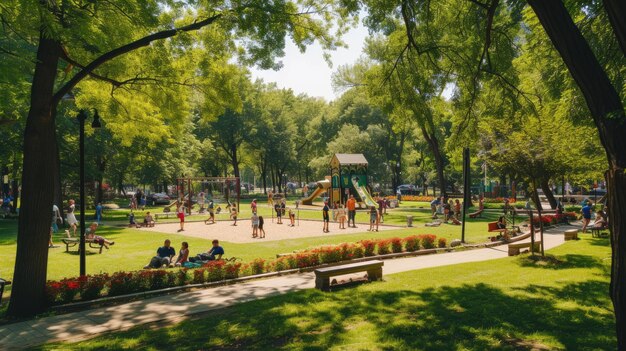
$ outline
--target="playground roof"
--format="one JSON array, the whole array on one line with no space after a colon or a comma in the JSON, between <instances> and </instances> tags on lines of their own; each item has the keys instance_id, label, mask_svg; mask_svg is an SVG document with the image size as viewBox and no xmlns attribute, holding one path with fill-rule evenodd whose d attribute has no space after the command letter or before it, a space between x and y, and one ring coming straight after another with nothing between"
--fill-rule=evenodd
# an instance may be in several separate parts
<instances>
[{"instance_id":1,"label":"playground roof","mask_svg":"<svg viewBox=\"0 0 626 351\"><path fill-rule=\"evenodd\" d=\"M366 159L363 154L339 154L339 153L334 155L334 158L336 158L340 165L345 165L362 164L366 165L369 163Z\"/></svg>"}]
</instances>

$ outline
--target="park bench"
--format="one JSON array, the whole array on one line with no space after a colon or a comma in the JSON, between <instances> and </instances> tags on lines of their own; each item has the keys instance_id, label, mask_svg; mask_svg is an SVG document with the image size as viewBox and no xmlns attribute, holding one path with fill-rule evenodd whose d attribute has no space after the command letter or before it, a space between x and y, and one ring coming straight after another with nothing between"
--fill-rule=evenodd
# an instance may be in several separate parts
<instances>
[{"instance_id":1,"label":"park bench","mask_svg":"<svg viewBox=\"0 0 626 351\"><path fill-rule=\"evenodd\" d=\"M177 213L171 212L165 212L161 213L156 213L154 216L155 222L158 221L159 218L169 218L171 214L172 215L174 215Z\"/></svg>"},{"instance_id":2,"label":"park bench","mask_svg":"<svg viewBox=\"0 0 626 351\"><path fill-rule=\"evenodd\" d=\"M494 232L503 233L508 230L505 228L499 228L498 226L498 222L489 222L488 225L488 232Z\"/></svg>"},{"instance_id":3,"label":"park bench","mask_svg":"<svg viewBox=\"0 0 626 351\"><path fill-rule=\"evenodd\" d=\"M482 212L483 214L484 209L481 209L477 211L469 214L469 217L472 218L482 217Z\"/></svg>"},{"instance_id":4,"label":"park bench","mask_svg":"<svg viewBox=\"0 0 626 351\"><path fill-rule=\"evenodd\" d=\"M602 237L606 237L610 233L606 232L609 229L608 226L596 227L592 227L594 226L587 228L591 230L592 236L593 237L598 237L596 238Z\"/></svg>"},{"instance_id":5,"label":"park bench","mask_svg":"<svg viewBox=\"0 0 626 351\"><path fill-rule=\"evenodd\" d=\"M62 240L63 242L66 246L66 252L69 252L69 248L72 247L76 246L80 243L80 239L78 238L63 238ZM104 247L107 247L103 245L105 244L100 244L99 242L93 239L89 239L85 238L85 243L89 245L89 247L99 249L99 253L101 254ZM77 249L80 251L80 248Z\"/></svg>"},{"instance_id":6,"label":"park bench","mask_svg":"<svg viewBox=\"0 0 626 351\"><path fill-rule=\"evenodd\" d=\"M316 278L315 282L316 288L325 291L330 291L330 277L366 271L368 276L368 281L382 280L382 267L385 263L380 260L370 260L372 261L367 261L342 265L322 268L315 269L315 274Z\"/></svg>"},{"instance_id":7,"label":"park bench","mask_svg":"<svg viewBox=\"0 0 626 351\"><path fill-rule=\"evenodd\" d=\"M11 285L11 281L6 280L2 278L0 278L0 303L1 305L1 300L3 295L4 289L6 285Z\"/></svg>"},{"instance_id":8,"label":"park bench","mask_svg":"<svg viewBox=\"0 0 626 351\"><path fill-rule=\"evenodd\" d=\"M508 247L508 256L512 256L519 255L520 253L520 249L525 248L530 248L532 244L529 240L528 242L514 243L509 244ZM536 252L540 250L541 241L536 240L534 243L534 251Z\"/></svg>"}]
</instances>

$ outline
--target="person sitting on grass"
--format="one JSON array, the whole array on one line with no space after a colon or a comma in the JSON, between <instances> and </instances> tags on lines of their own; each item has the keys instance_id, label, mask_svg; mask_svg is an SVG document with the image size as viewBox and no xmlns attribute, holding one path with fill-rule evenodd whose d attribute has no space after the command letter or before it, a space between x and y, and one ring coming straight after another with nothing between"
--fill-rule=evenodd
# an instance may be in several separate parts
<instances>
[{"instance_id":1,"label":"person sitting on grass","mask_svg":"<svg viewBox=\"0 0 626 351\"><path fill-rule=\"evenodd\" d=\"M85 234L86 239L92 240L96 242L100 245L105 247L107 250L109 245L114 245L114 242L108 240L103 237L96 235L95 234L96 231L98 227L98 223L94 221L86 231Z\"/></svg>"},{"instance_id":2,"label":"person sitting on grass","mask_svg":"<svg viewBox=\"0 0 626 351\"><path fill-rule=\"evenodd\" d=\"M143 226L148 227L154 227L155 223L155 222L150 212L148 211L144 217Z\"/></svg>"},{"instance_id":3,"label":"person sitting on grass","mask_svg":"<svg viewBox=\"0 0 626 351\"><path fill-rule=\"evenodd\" d=\"M166 267L170 265L172 259L175 255L175 250L171 247L171 243L169 239L166 239L163 246L159 247L156 252L156 256L153 257L148 265L144 266L144 269L155 268L160 268L164 266Z\"/></svg>"},{"instance_id":4,"label":"person sitting on grass","mask_svg":"<svg viewBox=\"0 0 626 351\"><path fill-rule=\"evenodd\" d=\"M212 241L212 248L205 253L201 253L189 259L190 262L207 261L220 260L225 252L223 248L219 244L219 240L216 239Z\"/></svg>"},{"instance_id":5,"label":"person sitting on grass","mask_svg":"<svg viewBox=\"0 0 626 351\"><path fill-rule=\"evenodd\" d=\"M188 262L189 251L189 247L187 242L182 242L180 251L175 263L175 266L178 267L182 266L185 262Z\"/></svg>"},{"instance_id":6,"label":"person sitting on grass","mask_svg":"<svg viewBox=\"0 0 626 351\"><path fill-rule=\"evenodd\" d=\"M129 214L129 225L127 226L132 227L139 228L140 226L136 223L135 216L134 212L131 209L131 212Z\"/></svg>"}]
</instances>

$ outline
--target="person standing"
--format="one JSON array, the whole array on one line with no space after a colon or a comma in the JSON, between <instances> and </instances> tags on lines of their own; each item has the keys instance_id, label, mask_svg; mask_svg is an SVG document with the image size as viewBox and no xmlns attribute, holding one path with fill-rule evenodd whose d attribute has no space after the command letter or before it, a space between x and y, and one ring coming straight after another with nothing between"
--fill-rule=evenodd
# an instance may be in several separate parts
<instances>
[{"instance_id":1,"label":"person standing","mask_svg":"<svg viewBox=\"0 0 626 351\"><path fill-rule=\"evenodd\" d=\"M356 228L355 222L356 208L356 200L354 199L354 195L350 195L350 197L347 201L346 204L348 211L348 227L350 227L350 221L352 221L352 228Z\"/></svg>"},{"instance_id":2,"label":"person standing","mask_svg":"<svg viewBox=\"0 0 626 351\"><path fill-rule=\"evenodd\" d=\"M208 219L204 221L205 224L209 224L206 222L211 221L211 225L215 223L215 213L214 204L213 200L210 200L208 205L209 217Z\"/></svg>"},{"instance_id":3,"label":"person standing","mask_svg":"<svg viewBox=\"0 0 626 351\"><path fill-rule=\"evenodd\" d=\"M347 217L345 208L344 207L341 203L339 206L337 217L338 217L339 225L339 229L346 229L345 227L346 217Z\"/></svg>"},{"instance_id":4,"label":"person standing","mask_svg":"<svg viewBox=\"0 0 626 351\"><path fill-rule=\"evenodd\" d=\"M259 238L265 238L264 224L264 220L263 216L259 216L259 224L258 228Z\"/></svg>"},{"instance_id":5,"label":"person standing","mask_svg":"<svg viewBox=\"0 0 626 351\"><path fill-rule=\"evenodd\" d=\"M273 194L272 190L270 190L267 195L268 199L268 206L270 207L274 207Z\"/></svg>"},{"instance_id":6,"label":"person standing","mask_svg":"<svg viewBox=\"0 0 626 351\"><path fill-rule=\"evenodd\" d=\"M581 211L583 218L583 223L582 232L585 233L591 219L591 215L592 209L590 201L587 201L584 207L582 207Z\"/></svg>"},{"instance_id":7,"label":"person standing","mask_svg":"<svg viewBox=\"0 0 626 351\"><path fill-rule=\"evenodd\" d=\"M369 210L370 218L370 226L368 230L369 231L374 231L374 226L376 226L376 231L378 231L378 214L375 206L370 206L370 212Z\"/></svg>"},{"instance_id":8,"label":"person standing","mask_svg":"<svg viewBox=\"0 0 626 351\"><path fill-rule=\"evenodd\" d=\"M96 205L95 212L96 217L96 221L100 226L103 211L103 207L101 203L99 203Z\"/></svg>"},{"instance_id":9,"label":"person standing","mask_svg":"<svg viewBox=\"0 0 626 351\"><path fill-rule=\"evenodd\" d=\"M252 215L251 219L252 231L252 238L256 238L258 237L259 221L259 217L256 212L253 212Z\"/></svg>"},{"instance_id":10,"label":"person standing","mask_svg":"<svg viewBox=\"0 0 626 351\"><path fill-rule=\"evenodd\" d=\"M200 213L204 213L205 211L205 194L202 190L198 195L198 203L200 207L199 212Z\"/></svg>"},{"instance_id":11,"label":"person standing","mask_svg":"<svg viewBox=\"0 0 626 351\"><path fill-rule=\"evenodd\" d=\"M436 197L435 199L430 202L431 210L431 218L433 219L437 219L437 209L441 202L440 201L439 197Z\"/></svg>"},{"instance_id":12,"label":"person standing","mask_svg":"<svg viewBox=\"0 0 626 351\"><path fill-rule=\"evenodd\" d=\"M69 204L67 209L66 220L67 224L71 227L70 228L73 232L73 236L76 236L77 226L78 221L77 220L75 216L75 201L71 198L68 203ZM71 237L69 229L65 231L67 237Z\"/></svg>"},{"instance_id":13,"label":"person standing","mask_svg":"<svg viewBox=\"0 0 626 351\"><path fill-rule=\"evenodd\" d=\"M384 198L380 196L378 196L377 202L380 221L378 222L383 223L384 221L384 216L386 204L386 202Z\"/></svg>"},{"instance_id":14,"label":"person standing","mask_svg":"<svg viewBox=\"0 0 626 351\"><path fill-rule=\"evenodd\" d=\"M329 233L329 210L328 202L324 202L324 206L322 210L323 212L323 232Z\"/></svg>"},{"instance_id":15,"label":"person standing","mask_svg":"<svg viewBox=\"0 0 626 351\"><path fill-rule=\"evenodd\" d=\"M461 204L459 200L460 199L456 199L454 205L454 211L455 217L458 221L460 219L461 215Z\"/></svg>"},{"instance_id":16,"label":"person standing","mask_svg":"<svg viewBox=\"0 0 626 351\"><path fill-rule=\"evenodd\" d=\"M255 199L253 199L251 203L251 211L254 213L258 212L257 211L257 200Z\"/></svg>"},{"instance_id":17,"label":"person standing","mask_svg":"<svg viewBox=\"0 0 626 351\"><path fill-rule=\"evenodd\" d=\"M274 205L275 213L276 211L277 220L277 224L282 224L282 211L279 203L275 203Z\"/></svg>"},{"instance_id":18,"label":"person standing","mask_svg":"<svg viewBox=\"0 0 626 351\"><path fill-rule=\"evenodd\" d=\"M59 222L63 223L62 216L61 218L60 210L56 204L53 204L52 213L52 220L51 227L54 233L55 233L59 230L58 227Z\"/></svg>"},{"instance_id":19,"label":"person standing","mask_svg":"<svg viewBox=\"0 0 626 351\"><path fill-rule=\"evenodd\" d=\"M238 213L237 206L236 204L232 204L230 208L230 214L231 220L232 218L234 222L233 222L232 226L237 226L237 221Z\"/></svg>"},{"instance_id":20,"label":"person standing","mask_svg":"<svg viewBox=\"0 0 626 351\"><path fill-rule=\"evenodd\" d=\"M184 204L182 201L178 201L177 204L177 217L179 218L180 228L178 231L179 232L184 231L185 213L185 209Z\"/></svg>"}]
</instances>

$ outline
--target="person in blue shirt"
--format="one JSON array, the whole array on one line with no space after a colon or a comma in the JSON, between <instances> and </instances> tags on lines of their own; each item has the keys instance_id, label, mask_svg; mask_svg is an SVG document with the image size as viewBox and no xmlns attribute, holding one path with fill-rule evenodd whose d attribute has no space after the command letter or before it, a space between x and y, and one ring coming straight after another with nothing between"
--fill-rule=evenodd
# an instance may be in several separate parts
<instances>
[{"instance_id":1,"label":"person in blue shirt","mask_svg":"<svg viewBox=\"0 0 626 351\"><path fill-rule=\"evenodd\" d=\"M167 267L170 265L172 258L176 255L174 248L171 247L171 243L169 239L166 239L163 246L162 246L157 249L156 256L153 257L148 265L144 266L144 269L155 268L160 268L163 266Z\"/></svg>"},{"instance_id":2,"label":"person in blue shirt","mask_svg":"<svg viewBox=\"0 0 626 351\"><path fill-rule=\"evenodd\" d=\"M437 217L436 212L437 214L437 208L441 203L439 197L437 197L433 200L432 200L430 204L431 208L431 215L433 219L436 219Z\"/></svg>"},{"instance_id":3,"label":"person in blue shirt","mask_svg":"<svg viewBox=\"0 0 626 351\"><path fill-rule=\"evenodd\" d=\"M582 212L583 220L582 218L583 223L582 232L585 233L588 226L590 222L591 218L592 209L591 204L589 201L587 201L581 211Z\"/></svg>"},{"instance_id":4,"label":"person in blue shirt","mask_svg":"<svg viewBox=\"0 0 626 351\"><path fill-rule=\"evenodd\" d=\"M208 251L204 253L199 254L193 257L188 260L192 262L205 261L220 260L225 252L223 248L219 244L219 240L216 239L212 241L212 248Z\"/></svg>"},{"instance_id":5,"label":"person in blue shirt","mask_svg":"<svg viewBox=\"0 0 626 351\"><path fill-rule=\"evenodd\" d=\"M96 206L95 210L96 214L96 221L100 226L101 219L102 217L103 207L101 203L98 203Z\"/></svg>"}]
</instances>

